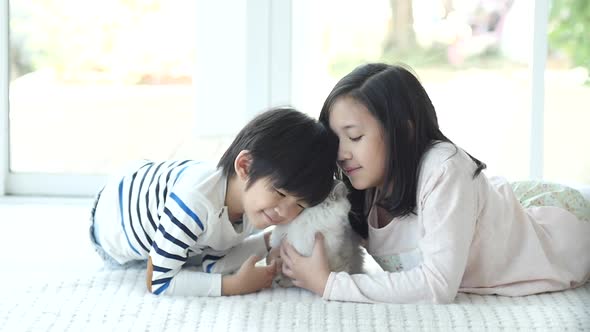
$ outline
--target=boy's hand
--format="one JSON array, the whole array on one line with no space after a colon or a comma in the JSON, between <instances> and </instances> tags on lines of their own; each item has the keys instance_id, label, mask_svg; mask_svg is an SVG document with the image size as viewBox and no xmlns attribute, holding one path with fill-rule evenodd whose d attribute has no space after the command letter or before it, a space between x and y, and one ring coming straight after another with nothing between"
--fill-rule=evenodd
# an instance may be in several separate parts
<instances>
[{"instance_id":1,"label":"boy's hand","mask_svg":"<svg viewBox=\"0 0 590 332\"><path fill-rule=\"evenodd\" d=\"M280 259L280 247L275 247L270 250L266 258L266 264L269 265L274 261L277 261L277 263Z\"/></svg>"},{"instance_id":2,"label":"boy's hand","mask_svg":"<svg viewBox=\"0 0 590 332\"><path fill-rule=\"evenodd\" d=\"M265 243L267 250L267 252L271 250L270 243L270 238L272 231L265 231L264 236Z\"/></svg>"},{"instance_id":3,"label":"boy's hand","mask_svg":"<svg viewBox=\"0 0 590 332\"><path fill-rule=\"evenodd\" d=\"M262 289L271 287L276 271L276 263L274 262L267 266L255 266L256 262L261 259L256 256L250 256L242 265L238 271L233 275L224 276L222 280L222 295L236 295L252 293Z\"/></svg>"}]
</instances>

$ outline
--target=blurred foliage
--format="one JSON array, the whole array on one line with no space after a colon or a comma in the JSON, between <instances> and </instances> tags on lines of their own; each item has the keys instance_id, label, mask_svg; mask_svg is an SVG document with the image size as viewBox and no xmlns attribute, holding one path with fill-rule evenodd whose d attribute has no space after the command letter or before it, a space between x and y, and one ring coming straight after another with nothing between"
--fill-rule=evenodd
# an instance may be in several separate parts
<instances>
[{"instance_id":1,"label":"blurred foliage","mask_svg":"<svg viewBox=\"0 0 590 332\"><path fill-rule=\"evenodd\" d=\"M10 2L11 69L13 78L35 71L50 68L53 74L66 81L99 81L118 82L127 84L184 82L191 77L191 65L194 60L194 27L191 23L192 0L119 0L85 1L73 0L21 0ZM549 46L551 54L567 58L571 65L584 67L590 71L590 0L553 0L549 22ZM390 62L404 61L415 67L448 65L444 48L421 49L417 46L402 53L396 48L385 50L380 60ZM336 77L342 76L355 66L368 60L356 54L343 54L330 63L330 73ZM501 56L493 53L467 60L464 66L477 65L472 61L482 61L481 66Z\"/></svg>"},{"instance_id":2,"label":"blurred foliage","mask_svg":"<svg viewBox=\"0 0 590 332\"><path fill-rule=\"evenodd\" d=\"M411 48L402 51L394 49L385 50L379 59L368 59L351 55L345 55L334 58L330 64L329 73L334 77L341 77L345 75L360 64L374 61L378 61L388 63L403 63L413 68L442 68L450 70L462 70L466 68L498 68L518 65L502 56L497 48L492 48L476 56L466 58L461 64L450 64L448 60L446 46L436 45L426 49L416 45Z\"/></svg>"},{"instance_id":3,"label":"blurred foliage","mask_svg":"<svg viewBox=\"0 0 590 332\"><path fill-rule=\"evenodd\" d=\"M553 0L549 21L549 45L550 51L565 54L574 66L578 66L583 67L590 71L590 1L586 0Z\"/></svg>"},{"instance_id":4,"label":"blurred foliage","mask_svg":"<svg viewBox=\"0 0 590 332\"><path fill-rule=\"evenodd\" d=\"M129 84L144 83L158 83L162 80L171 80L191 74L191 64L194 60L194 45L187 39L194 34L194 27L186 22L190 12L190 0L169 0L165 1L147 0L113 0L91 1L65 0L60 1L44 0L30 0L10 2L10 40L13 77L42 69L49 70L62 81L103 81Z\"/></svg>"}]
</instances>

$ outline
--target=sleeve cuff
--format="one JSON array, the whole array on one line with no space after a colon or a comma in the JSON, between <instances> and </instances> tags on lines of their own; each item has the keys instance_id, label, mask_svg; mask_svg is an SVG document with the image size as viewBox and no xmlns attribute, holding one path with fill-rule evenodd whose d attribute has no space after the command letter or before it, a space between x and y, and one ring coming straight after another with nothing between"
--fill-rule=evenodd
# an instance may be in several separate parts
<instances>
[{"instance_id":1,"label":"sleeve cuff","mask_svg":"<svg viewBox=\"0 0 590 332\"><path fill-rule=\"evenodd\" d=\"M256 234L251 235L244 240L244 247L240 248L247 251L254 255L256 255L263 259L268 253L267 247L264 238L264 231Z\"/></svg>"},{"instance_id":2,"label":"sleeve cuff","mask_svg":"<svg viewBox=\"0 0 590 332\"><path fill-rule=\"evenodd\" d=\"M322 297L325 300L330 300L330 298L332 286L333 285L336 273L335 272L331 272L325 286L324 291Z\"/></svg>"},{"instance_id":3,"label":"sleeve cuff","mask_svg":"<svg viewBox=\"0 0 590 332\"><path fill-rule=\"evenodd\" d=\"M167 295L190 296L200 296L217 297L221 296L222 274L213 274L205 273L194 270L191 268L182 268L172 279L168 288L164 293Z\"/></svg>"}]
</instances>

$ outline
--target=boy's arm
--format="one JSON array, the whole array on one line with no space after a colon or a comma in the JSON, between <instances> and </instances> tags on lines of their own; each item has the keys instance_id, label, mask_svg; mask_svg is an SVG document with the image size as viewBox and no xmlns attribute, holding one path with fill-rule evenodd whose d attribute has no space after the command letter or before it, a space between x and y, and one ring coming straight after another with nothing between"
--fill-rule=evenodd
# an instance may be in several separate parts
<instances>
[{"instance_id":1,"label":"boy's arm","mask_svg":"<svg viewBox=\"0 0 590 332\"><path fill-rule=\"evenodd\" d=\"M275 264L263 267L254 266L259 259L257 256L250 256L242 265L240 269L236 274L230 275L213 274L200 272L185 268L181 269L171 281L166 293L170 295L199 296L221 296L248 294L271 286L276 272ZM151 283L153 271L153 266L149 257L147 267L147 286L151 293Z\"/></svg>"},{"instance_id":2,"label":"boy's arm","mask_svg":"<svg viewBox=\"0 0 590 332\"><path fill-rule=\"evenodd\" d=\"M177 191L170 193L166 202L157 231L152 243L147 265L147 289L153 294L208 296L216 296L232 294L242 294L270 286L274 272L274 267L269 278L267 273L246 260L249 255L258 254L263 251L262 257L266 254L265 235L256 235L248 238L240 248L234 248L218 267L207 262L203 262L206 273L183 267L187 260L189 247L193 251L198 247L197 240L207 230L208 214L204 199L195 196L194 191L189 198ZM223 276L217 272L227 266L235 270L241 265L240 271L234 276Z\"/></svg>"},{"instance_id":3,"label":"boy's arm","mask_svg":"<svg viewBox=\"0 0 590 332\"><path fill-rule=\"evenodd\" d=\"M222 276L219 274L211 274L198 271L188 268L182 268L170 281L165 293L167 295L196 296L222 296ZM150 257L147 264L147 276L146 281L148 290L152 293L153 265Z\"/></svg>"},{"instance_id":4,"label":"boy's arm","mask_svg":"<svg viewBox=\"0 0 590 332\"><path fill-rule=\"evenodd\" d=\"M251 255L263 258L268 254L270 231L266 231L251 235L242 242L234 247L233 246L226 255L220 258L214 257L203 260L203 266L208 272L217 273L231 273L237 271Z\"/></svg>"},{"instance_id":5,"label":"boy's arm","mask_svg":"<svg viewBox=\"0 0 590 332\"><path fill-rule=\"evenodd\" d=\"M163 294L169 295L186 294L182 287L189 286L188 292L197 295L220 296L221 276L206 275L195 277L193 282L184 281L187 274L181 269L187 260L189 249L194 251L197 247L197 240L207 229L208 210L203 199L198 199L193 192L189 195L178 191L171 191L168 196L159 220L159 224L150 249L147 267L147 289L156 295ZM196 271L187 271L191 274L200 273ZM199 286L194 285L198 281Z\"/></svg>"},{"instance_id":6,"label":"boy's arm","mask_svg":"<svg viewBox=\"0 0 590 332\"><path fill-rule=\"evenodd\" d=\"M222 295L236 295L252 293L262 289L271 287L274 278L276 274L276 263L272 263L268 266L255 266L256 262L261 259L259 256L250 256L242 265L236 274L223 276L222 287Z\"/></svg>"}]
</instances>

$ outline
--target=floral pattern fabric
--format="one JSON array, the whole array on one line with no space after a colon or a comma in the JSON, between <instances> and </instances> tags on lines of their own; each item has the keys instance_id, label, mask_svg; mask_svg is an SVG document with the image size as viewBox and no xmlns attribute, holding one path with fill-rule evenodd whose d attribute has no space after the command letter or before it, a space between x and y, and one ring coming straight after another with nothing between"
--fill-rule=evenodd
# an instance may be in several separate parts
<instances>
[{"instance_id":1,"label":"floral pattern fabric","mask_svg":"<svg viewBox=\"0 0 590 332\"><path fill-rule=\"evenodd\" d=\"M511 186L516 196L524 208L546 206L550 206L562 208L574 214L578 219L590 222L590 202L585 199L579 191L564 185L555 183L539 181L521 181L511 183Z\"/></svg>"}]
</instances>

